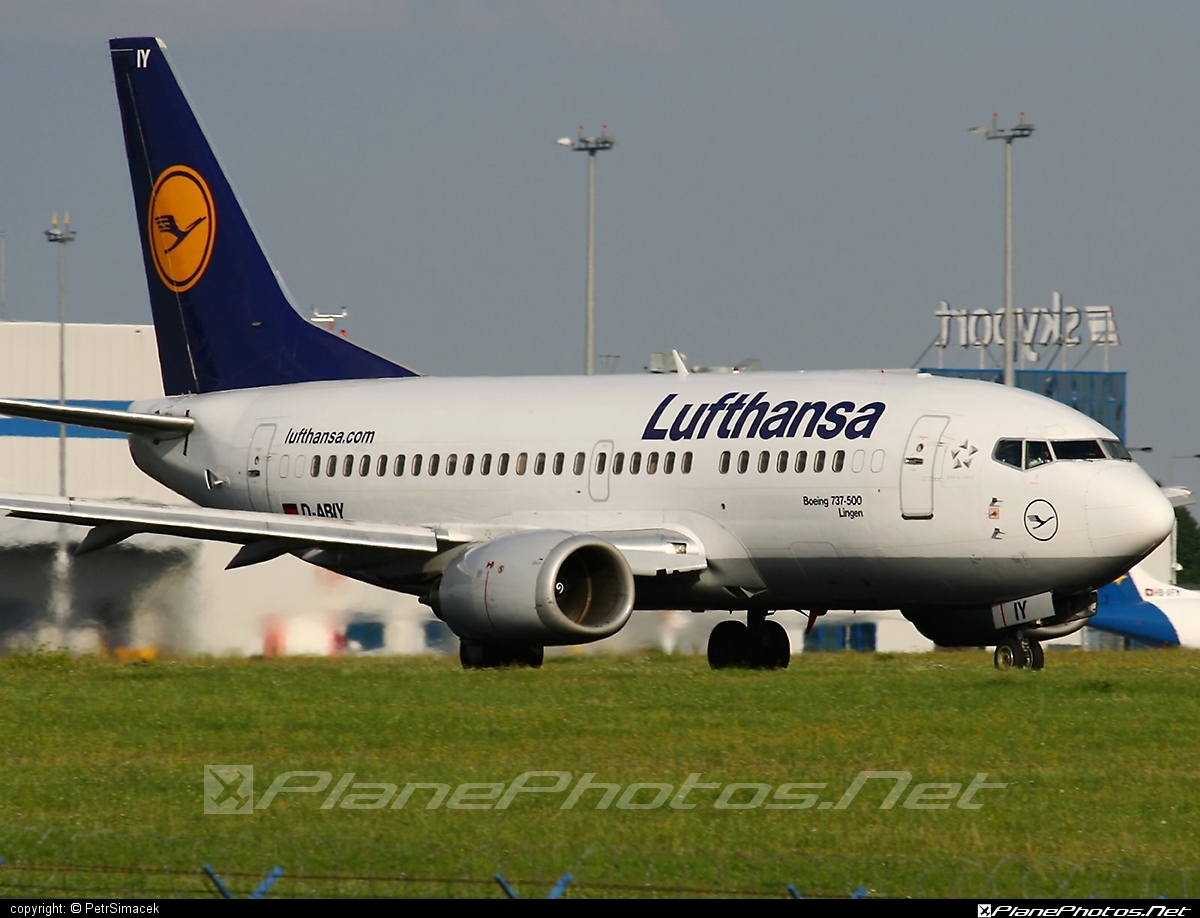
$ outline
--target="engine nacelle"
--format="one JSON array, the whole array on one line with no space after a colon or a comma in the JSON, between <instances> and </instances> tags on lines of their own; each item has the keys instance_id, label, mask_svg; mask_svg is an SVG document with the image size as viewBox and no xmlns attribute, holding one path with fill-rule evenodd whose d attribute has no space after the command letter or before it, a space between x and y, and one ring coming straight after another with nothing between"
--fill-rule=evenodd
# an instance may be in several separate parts
<instances>
[{"instance_id":1,"label":"engine nacelle","mask_svg":"<svg viewBox=\"0 0 1200 918\"><path fill-rule=\"evenodd\" d=\"M592 535L544 530L507 536L471 546L448 565L430 601L435 611L457 635L470 641L562 645L587 643L613 635L627 623L634 603L634 579L628 563L614 545Z\"/></svg>"}]
</instances>

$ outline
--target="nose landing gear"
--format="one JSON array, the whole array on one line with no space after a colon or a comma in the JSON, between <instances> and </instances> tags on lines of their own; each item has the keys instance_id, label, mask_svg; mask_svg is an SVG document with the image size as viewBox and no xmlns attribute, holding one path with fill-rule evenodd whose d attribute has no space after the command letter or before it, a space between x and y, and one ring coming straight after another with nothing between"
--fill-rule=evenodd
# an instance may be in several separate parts
<instances>
[{"instance_id":1,"label":"nose landing gear","mask_svg":"<svg viewBox=\"0 0 1200 918\"><path fill-rule=\"evenodd\" d=\"M1014 668L1034 670L1042 670L1045 665L1044 651L1040 643L1036 640L1014 636L1006 636L997 643L994 658L994 665L999 670Z\"/></svg>"}]
</instances>

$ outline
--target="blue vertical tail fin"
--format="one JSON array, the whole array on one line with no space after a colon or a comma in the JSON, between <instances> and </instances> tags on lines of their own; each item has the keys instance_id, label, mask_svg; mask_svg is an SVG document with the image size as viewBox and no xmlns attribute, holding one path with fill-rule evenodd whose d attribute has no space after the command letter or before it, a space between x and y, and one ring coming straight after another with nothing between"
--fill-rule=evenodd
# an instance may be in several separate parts
<instances>
[{"instance_id":1,"label":"blue vertical tail fin","mask_svg":"<svg viewBox=\"0 0 1200 918\"><path fill-rule=\"evenodd\" d=\"M154 37L111 39L110 46L165 391L171 395L325 380L413 376L414 372L318 328L300 316L291 305L164 54L164 44Z\"/></svg>"}]
</instances>

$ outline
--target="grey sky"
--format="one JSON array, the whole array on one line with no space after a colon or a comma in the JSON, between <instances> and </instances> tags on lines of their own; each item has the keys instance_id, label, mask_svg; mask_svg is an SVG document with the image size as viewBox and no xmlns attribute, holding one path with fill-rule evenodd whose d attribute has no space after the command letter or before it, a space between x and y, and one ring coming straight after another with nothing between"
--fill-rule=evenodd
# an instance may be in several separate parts
<instances>
[{"instance_id":1,"label":"grey sky","mask_svg":"<svg viewBox=\"0 0 1200 918\"><path fill-rule=\"evenodd\" d=\"M1016 303L1027 308L1048 306L1053 289L1074 305L1113 304L1123 337L1113 367L1130 371L1129 442L1156 448L1145 467L1164 478L1170 453L1200 453L1200 408L1189 394L1197 315L1200 176L1197 168L1200 5L1189 3L981 3L439 2L57 0L53 3L0 1L0 231L7 233L9 318L51 320L57 314L55 254L41 236L52 210L69 209L80 237L70 246L69 313L77 321L148 322L149 309L105 41L117 35L159 34L272 258L301 307L350 308L350 336L395 359L438 375L578 372L582 365L585 161L553 144L554 138L607 123L619 146L599 158L598 344L628 371L640 369L650 351L678 347L696 362L727 363L755 355L770 369L908 366L937 332L933 311L943 297L959 308L998 308L1002 281L1002 147L966 133L998 111L1005 126L1024 111L1038 132L1016 146ZM1177 462L1177 478L1200 489L1200 460Z\"/></svg>"}]
</instances>

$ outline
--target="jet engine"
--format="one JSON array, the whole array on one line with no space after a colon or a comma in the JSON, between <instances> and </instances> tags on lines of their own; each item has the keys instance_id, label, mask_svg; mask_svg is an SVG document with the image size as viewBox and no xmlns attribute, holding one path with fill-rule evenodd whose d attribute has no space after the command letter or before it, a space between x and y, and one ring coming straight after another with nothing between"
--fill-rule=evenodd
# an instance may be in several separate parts
<instances>
[{"instance_id":1,"label":"jet engine","mask_svg":"<svg viewBox=\"0 0 1200 918\"><path fill-rule=\"evenodd\" d=\"M473 642L542 645L566 645L587 643L613 635L625 625L633 609L634 579L628 562L613 545L592 535L544 530L511 535L470 546L449 562L429 600L435 612L459 637Z\"/></svg>"}]
</instances>

